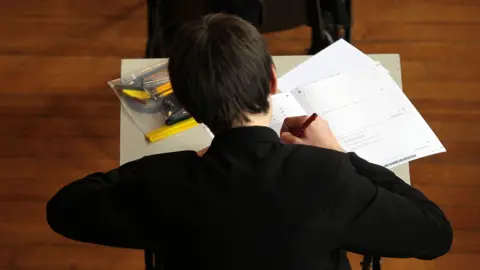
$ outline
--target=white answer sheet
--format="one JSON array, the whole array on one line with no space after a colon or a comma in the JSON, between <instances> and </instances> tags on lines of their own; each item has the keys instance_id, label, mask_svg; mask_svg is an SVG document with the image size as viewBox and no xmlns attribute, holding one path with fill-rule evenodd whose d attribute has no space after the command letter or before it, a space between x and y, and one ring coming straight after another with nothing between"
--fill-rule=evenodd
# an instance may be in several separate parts
<instances>
[{"instance_id":1,"label":"white answer sheet","mask_svg":"<svg viewBox=\"0 0 480 270\"><path fill-rule=\"evenodd\" d=\"M285 118L306 115L306 112L291 93L280 93L272 96L272 118L271 122L270 127L277 132L278 135L280 135L280 131L283 124Z\"/></svg>"},{"instance_id":2,"label":"white answer sheet","mask_svg":"<svg viewBox=\"0 0 480 270\"><path fill-rule=\"evenodd\" d=\"M316 113L328 121L332 131L346 151L352 151L370 162L389 168L426 156L446 151L434 133L396 83L382 69L375 68L368 70L345 73L298 88L291 92L299 105L309 114ZM282 106L288 107L289 105L282 104Z\"/></svg>"},{"instance_id":3,"label":"white answer sheet","mask_svg":"<svg viewBox=\"0 0 480 270\"><path fill-rule=\"evenodd\" d=\"M298 87L306 85L342 73L378 67L388 73L388 72L385 68L349 43L342 39L340 39L293 69L278 79L278 89L282 92L289 92Z\"/></svg>"}]
</instances>

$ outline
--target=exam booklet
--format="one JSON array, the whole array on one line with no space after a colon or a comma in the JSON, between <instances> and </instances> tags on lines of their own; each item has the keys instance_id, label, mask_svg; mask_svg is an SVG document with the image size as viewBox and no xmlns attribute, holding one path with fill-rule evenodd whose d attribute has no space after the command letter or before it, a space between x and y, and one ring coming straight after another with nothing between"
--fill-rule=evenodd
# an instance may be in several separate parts
<instances>
[{"instance_id":1,"label":"exam booklet","mask_svg":"<svg viewBox=\"0 0 480 270\"><path fill-rule=\"evenodd\" d=\"M416 109L384 68L376 65L369 65L369 68L361 70L352 70L292 89L288 92L277 94L272 97L273 108L272 127L279 134L284 118L293 116L317 114L328 122L334 134L343 148L349 152L354 152L368 161L390 168L423 157L446 151L437 137Z\"/></svg>"},{"instance_id":2,"label":"exam booklet","mask_svg":"<svg viewBox=\"0 0 480 270\"><path fill-rule=\"evenodd\" d=\"M342 39L340 39L334 43L310 58L285 74L278 79L278 89L282 92L289 92L298 87L302 86L343 73L373 68L383 69L387 74L388 72L380 63L375 61L349 43Z\"/></svg>"}]
</instances>

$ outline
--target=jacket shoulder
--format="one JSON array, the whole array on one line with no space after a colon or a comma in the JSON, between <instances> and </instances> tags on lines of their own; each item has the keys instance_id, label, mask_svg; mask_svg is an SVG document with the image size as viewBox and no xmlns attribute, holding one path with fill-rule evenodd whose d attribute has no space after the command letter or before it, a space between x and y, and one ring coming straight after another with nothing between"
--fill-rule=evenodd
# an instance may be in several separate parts
<instances>
[{"instance_id":1,"label":"jacket shoulder","mask_svg":"<svg viewBox=\"0 0 480 270\"><path fill-rule=\"evenodd\" d=\"M333 150L317 147L302 145L292 145L292 149L290 157L292 163L296 166L305 170L309 170L326 173L333 174L337 171L338 167L343 165L345 159L349 157L344 153Z\"/></svg>"},{"instance_id":2,"label":"jacket shoulder","mask_svg":"<svg viewBox=\"0 0 480 270\"><path fill-rule=\"evenodd\" d=\"M286 146L291 147L291 151L284 163L283 170L286 174L285 180L290 182L295 185L300 189L308 189L312 188L316 190L317 194L325 193L325 194L335 188L336 183L340 182L338 178L341 176L340 171L345 169L344 167L349 164L347 154L332 150L317 147L301 145Z\"/></svg>"}]
</instances>

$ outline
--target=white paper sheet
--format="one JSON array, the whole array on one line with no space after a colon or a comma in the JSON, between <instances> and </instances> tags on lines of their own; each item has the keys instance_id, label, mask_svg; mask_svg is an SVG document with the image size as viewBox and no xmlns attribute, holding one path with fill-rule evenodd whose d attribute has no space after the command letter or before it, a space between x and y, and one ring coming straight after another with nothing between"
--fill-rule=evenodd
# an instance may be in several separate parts
<instances>
[{"instance_id":1,"label":"white paper sheet","mask_svg":"<svg viewBox=\"0 0 480 270\"><path fill-rule=\"evenodd\" d=\"M372 69L361 72L352 72L338 75L294 90L292 94L308 114L315 112L328 121L333 132L345 150L355 152L360 156L371 162L390 168L422 157L446 151L442 144L406 96L391 78L380 69Z\"/></svg>"},{"instance_id":2,"label":"white paper sheet","mask_svg":"<svg viewBox=\"0 0 480 270\"><path fill-rule=\"evenodd\" d=\"M342 39L326 48L281 77L278 81L278 89L282 92L289 92L298 87L302 86L342 73L358 70L362 70L372 68L380 65L365 54L344 40Z\"/></svg>"},{"instance_id":3,"label":"white paper sheet","mask_svg":"<svg viewBox=\"0 0 480 270\"><path fill-rule=\"evenodd\" d=\"M288 117L293 117L297 116L306 115L305 111L295 98L291 93L281 93L272 96L272 118L270 127L276 131L280 136L280 130L282 126L284 119Z\"/></svg>"}]
</instances>

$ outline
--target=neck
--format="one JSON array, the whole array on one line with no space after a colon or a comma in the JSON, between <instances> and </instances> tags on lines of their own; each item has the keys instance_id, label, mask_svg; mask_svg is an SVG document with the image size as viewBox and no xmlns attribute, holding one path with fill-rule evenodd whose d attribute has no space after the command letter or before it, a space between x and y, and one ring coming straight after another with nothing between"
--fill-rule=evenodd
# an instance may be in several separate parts
<instances>
[{"instance_id":1,"label":"neck","mask_svg":"<svg viewBox=\"0 0 480 270\"><path fill-rule=\"evenodd\" d=\"M269 127L271 122L272 116L272 101L270 96L269 98L270 108L266 114L246 114L246 115L250 120L251 121L247 123L243 123L236 125L232 126L235 127L240 127L245 126L243 127L254 126L262 126Z\"/></svg>"},{"instance_id":2,"label":"neck","mask_svg":"<svg viewBox=\"0 0 480 270\"><path fill-rule=\"evenodd\" d=\"M236 127L245 126L263 126L268 127L270 126L271 118L271 114L270 113L266 114L251 114L246 116L250 119L250 122L246 123L244 123L241 125L240 125Z\"/></svg>"}]
</instances>

